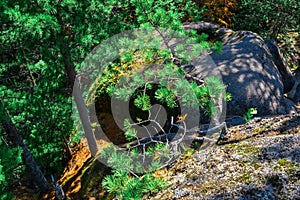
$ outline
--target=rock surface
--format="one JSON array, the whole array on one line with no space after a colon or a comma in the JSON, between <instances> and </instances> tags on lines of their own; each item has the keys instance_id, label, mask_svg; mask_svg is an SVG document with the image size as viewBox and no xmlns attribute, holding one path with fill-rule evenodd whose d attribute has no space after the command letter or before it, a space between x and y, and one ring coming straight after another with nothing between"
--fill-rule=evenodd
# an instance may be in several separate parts
<instances>
[{"instance_id":1,"label":"rock surface","mask_svg":"<svg viewBox=\"0 0 300 200\"><path fill-rule=\"evenodd\" d=\"M294 74L295 79L295 83L293 87L290 92L286 95L296 103L299 105L300 105L300 68L296 69L298 70L295 70Z\"/></svg>"},{"instance_id":2,"label":"rock surface","mask_svg":"<svg viewBox=\"0 0 300 200\"><path fill-rule=\"evenodd\" d=\"M279 74L280 72L284 87L284 93L286 93L290 91L294 85L295 83L295 81L291 71L286 60L283 55L280 51L278 46L276 42L272 39L264 39L265 43L269 50L272 55L272 58L274 63L279 71Z\"/></svg>"},{"instance_id":3,"label":"rock surface","mask_svg":"<svg viewBox=\"0 0 300 200\"><path fill-rule=\"evenodd\" d=\"M212 200L219 199L299 199L300 197L300 142L300 113L292 115L283 115L264 118L256 118L246 124L234 127L228 128L229 134L228 139L218 146L214 146L198 151L188 158L184 158L167 170L158 173L162 176L166 176L171 185L165 190L151 196L146 196L142 199L158 199L162 200L173 199L180 199L184 200L197 199L210 199Z\"/></svg>"},{"instance_id":4,"label":"rock surface","mask_svg":"<svg viewBox=\"0 0 300 200\"><path fill-rule=\"evenodd\" d=\"M291 112L295 112L295 104L285 98L284 93L288 92L293 88L295 81L286 61L282 55L275 41L268 39L264 39L252 32L248 31L234 31L230 29L221 28L216 31L216 37L223 42L223 48L221 53L214 52L208 56L201 57L202 60L192 63L193 67L189 66L189 69L185 69L188 74L199 79L205 77L213 75L220 76L227 87L227 91L232 94L233 98L231 102L227 102L227 117L238 115L241 116L245 114L249 108L257 108L258 115L262 116L276 114L286 114ZM188 26L187 31L193 28L199 32L196 26L192 24Z\"/></svg>"},{"instance_id":5,"label":"rock surface","mask_svg":"<svg viewBox=\"0 0 300 200\"><path fill-rule=\"evenodd\" d=\"M199 33L210 31L211 31L215 29L219 28L219 26L211 23L205 22L189 22L187 23L183 23L183 28L187 31L189 32L191 30L195 30Z\"/></svg>"},{"instance_id":6,"label":"rock surface","mask_svg":"<svg viewBox=\"0 0 300 200\"><path fill-rule=\"evenodd\" d=\"M222 30L218 32L224 44L222 53L213 53L211 56L222 75L223 81L227 86L227 91L233 95L233 100L227 103L227 115L243 115L251 107L257 108L259 115L269 115L278 113L280 108L284 101L284 87L279 70L275 64L273 56L270 52L263 39L256 34L248 31L240 31L234 32L230 30ZM291 108L287 108L284 112L288 112Z\"/></svg>"}]
</instances>

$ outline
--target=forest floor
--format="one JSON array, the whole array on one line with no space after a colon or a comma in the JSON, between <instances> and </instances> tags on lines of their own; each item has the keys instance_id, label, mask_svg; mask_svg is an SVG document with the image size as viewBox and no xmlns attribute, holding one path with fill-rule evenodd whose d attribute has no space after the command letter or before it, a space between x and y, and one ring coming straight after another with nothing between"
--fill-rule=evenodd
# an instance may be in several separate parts
<instances>
[{"instance_id":1,"label":"forest floor","mask_svg":"<svg viewBox=\"0 0 300 200\"><path fill-rule=\"evenodd\" d=\"M212 145L208 148L196 150L192 155L183 157L174 164L168 169L159 170L155 175L164 177L169 183L168 188L156 194L144 196L144 199L265 199L299 199L300 189L300 112L289 115L280 115L256 118L245 124L227 128L226 140L217 145ZM86 199L90 200L107 199L114 199L101 187L101 181L105 175L109 174L109 169L91 156L88 149L86 141L83 140L79 146L73 151L73 156L61 177L59 181L68 197L68 199ZM40 199L35 192L23 187L14 192L18 199ZM54 192L44 195L43 199L54 199Z\"/></svg>"}]
</instances>

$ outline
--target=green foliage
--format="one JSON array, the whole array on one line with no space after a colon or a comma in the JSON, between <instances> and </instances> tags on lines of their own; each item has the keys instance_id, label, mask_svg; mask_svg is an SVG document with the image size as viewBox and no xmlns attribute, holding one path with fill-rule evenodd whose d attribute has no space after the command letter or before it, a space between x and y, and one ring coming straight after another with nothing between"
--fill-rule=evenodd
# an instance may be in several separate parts
<instances>
[{"instance_id":1,"label":"green foliage","mask_svg":"<svg viewBox=\"0 0 300 200\"><path fill-rule=\"evenodd\" d=\"M216 103L219 98L223 98L227 100L231 99L231 94L223 94L226 88L222 83L220 79L216 77L210 77L205 80L205 84L201 85L197 85L194 81L190 83L184 79L185 72L175 65L168 63L164 65L162 69L157 69L153 70L150 68L144 71L144 77L141 76L141 72L130 72L134 69L132 66L120 73L125 75L121 76L120 79L112 78L118 76L119 73L116 74L114 69L121 68L117 62L115 67L111 70L107 70L100 80L98 95L100 96L106 92L115 98L126 101L130 98L134 98L134 105L144 111L149 110L155 101L164 104L169 107L173 108L178 106L178 100L179 98L183 106L191 107L199 106L204 109L209 116L212 116L215 112ZM112 79L116 82L108 82L108 76L111 81ZM159 82L158 87L152 87L158 82ZM115 87L116 83L119 86Z\"/></svg>"},{"instance_id":2,"label":"green foliage","mask_svg":"<svg viewBox=\"0 0 300 200\"><path fill-rule=\"evenodd\" d=\"M134 101L135 106L139 108L144 111L146 111L150 109L151 108L150 97L148 95L142 94L143 95L138 95L138 96Z\"/></svg>"},{"instance_id":3,"label":"green foliage","mask_svg":"<svg viewBox=\"0 0 300 200\"><path fill-rule=\"evenodd\" d=\"M128 141L130 141L136 138L137 132L135 129L131 128L129 129L125 132L125 136Z\"/></svg>"},{"instance_id":4,"label":"green foliage","mask_svg":"<svg viewBox=\"0 0 300 200\"><path fill-rule=\"evenodd\" d=\"M126 171L135 174L135 172L140 173L140 174L149 172L154 171L160 168L166 163L163 162L167 159L170 159L171 155L170 151L170 147L166 144L157 142L155 145L147 147L143 150L136 148L138 147L130 148L128 146L128 151L122 151L118 149L113 145L108 146L101 151L100 157L106 161L108 165L114 169L119 170Z\"/></svg>"},{"instance_id":5,"label":"green foliage","mask_svg":"<svg viewBox=\"0 0 300 200\"><path fill-rule=\"evenodd\" d=\"M283 33L290 31L300 31L299 20L300 22L300 2L297 0L242 0L237 11L237 14L233 17L234 21L234 28L241 30L250 30L258 33L263 36L268 37L277 38L278 34Z\"/></svg>"},{"instance_id":6,"label":"green foliage","mask_svg":"<svg viewBox=\"0 0 300 200\"><path fill-rule=\"evenodd\" d=\"M112 175L109 175L105 177L102 183L103 187L107 189L110 193L117 195L118 200L119 199L128 200L132 199L137 200L142 198L143 194L151 193L155 193L162 189L166 188L167 185L164 179L156 177L153 175L148 173L140 177L135 177L131 176L128 172L118 170L114 170Z\"/></svg>"},{"instance_id":7,"label":"green foliage","mask_svg":"<svg viewBox=\"0 0 300 200\"><path fill-rule=\"evenodd\" d=\"M132 157L123 152L119 152L114 145L107 146L109 147L104 148L100 155L102 158L107 159L107 163L113 168L117 170L122 170L122 171L126 170L129 171L133 170L134 166Z\"/></svg>"},{"instance_id":8,"label":"green foliage","mask_svg":"<svg viewBox=\"0 0 300 200\"><path fill-rule=\"evenodd\" d=\"M194 92L199 100L199 104L201 108L205 111L208 116L212 116L215 114L216 110L217 102L219 98L223 98L226 100L230 100L230 94L223 94L225 90L226 86L222 84L221 80L217 77L213 76L205 79L205 85L199 87L196 83L192 83L191 85Z\"/></svg>"},{"instance_id":9,"label":"green foliage","mask_svg":"<svg viewBox=\"0 0 300 200\"><path fill-rule=\"evenodd\" d=\"M217 40L214 44L214 48L213 46L214 51L219 53L222 52L222 48L223 46L222 42L218 41Z\"/></svg>"},{"instance_id":10,"label":"green foliage","mask_svg":"<svg viewBox=\"0 0 300 200\"><path fill-rule=\"evenodd\" d=\"M159 88L155 93L155 98L159 101L163 103L163 102L167 103L168 106L172 108L176 107L177 106L175 102L175 97L174 93L170 90L164 87L163 88Z\"/></svg>"},{"instance_id":11,"label":"green foliage","mask_svg":"<svg viewBox=\"0 0 300 200\"><path fill-rule=\"evenodd\" d=\"M226 102L227 101L231 101L232 100L232 96L231 93L226 92L225 97Z\"/></svg>"},{"instance_id":12,"label":"green foliage","mask_svg":"<svg viewBox=\"0 0 300 200\"><path fill-rule=\"evenodd\" d=\"M0 97L5 107L36 160L41 167L46 168L47 173L58 173L62 170L63 146L63 138L69 139L72 132L71 105L70 93L72 89L72 84L67 78L71 68L79 67L82 61L95 45L99 44L102 40L120 32L137 26L134 7L127 1L116 1L112 0L103 2L94 0L86 2L80 2L76 0L58 1L42 0L34 0L29 3L21 0L13 1L5 0L0 3L0 15L1 19L0 38L2 56L0 62Z\"/></svg>"},{"instance_id":13,"label":"green foliage","mask_svg":"<svg viewBox=\"0 0 300 200\"><path fill-rule=\"evenodd\" d=\"M143 195L148 193L157 192L162 189L166 188L167 182L162 178L156 177L149 172L145 173L145 167L142 162L139 156L139 151L135 148L131 150L130 154L118 151L114 145L111 145L103 150L100 156L107 159L107 163L113 168L113 174L105 177L102 183L103 187L107 189L107 191L117 196L117 198L124 199L124 200L131 199L141 199ZM161 143L147 149L145 155L152 157L152 161L150 166L148 170L153 171L157 169L163 165L156 156L157 154L169 156L170 155L167 146ZM133 171L133 170L142 173L138 177Z\"/></svg>"},{"instance_id":14,"label":"green foliage","mask_svg":"<svg viewBox=\"0 0 300 200\"><path fill-rule=\"evenodd\" d=\"M108 165L113 168L113 174L105 177L102 183L103 187L107 189L107 191L117 196L117 198L124 199L141 199L143 195L148 193L157 192L162 189L166 188L167 182L162 178L156 177L150 172L157 170L163 166L163 159L165 158L170 159L170 151L169 146L159 141L156 145L147 147L142 151L136 147L133 148L127 147L128 151L121 151L113 144L103 149L100 154L101 158L106 160ZM127 130L125 134L127 139L130 140L134 139L136 137L136 133L128 119L124 119L124 126ZM143 161L147 160L148 165Z\"/></svg>"},{"instance_id":15,"label":"green foliage","mask_svg":"<svg viewBox=\"0 0 300 200\"><path fill-rule=\"evenodd\" d=\"M178 99L180 99L185 106L191 107L195 106L210 107L208 113L214 113L213 108L218 98L222 97L222 93L225 88L219 79L215 77L207 79L207 83L200 86L195 83L190 83L183 77L187 74L173 61L178 59L181 64L187 63L205 49L210 49L211 45L207 41L207 34L198 35L192 32L194 35L189 38L188 44L195 44L188 47L184 44L176 46L174 52L167 48L162 48L158 45L161 41L149 38L148 42L157 46L160 48L140 48L134 49L133 45L131 49L122 53L118 59L106 66L104 72L98 81L98 88L97 95L101 96L105 93L120 100L127 101L132 98L135 106L143 111L148 111L155 102L168 105L166 106L173 108L178 106ZM114 169L113 174L106 177L102 184L109 192L115 194L118 198L125 199L140 199L142 195L151 191L156 192L164 187L165 183L161 180L153 177L149 171L153 171L163 166L166 159L170 159L171 154L169 145L161 143L157 143L154 145L150 145L144 148L131 147L127 145L127 151L122 151L113 145L106 148L101 152L101 157ZM167 2L155 1L145 1L131 1L137 5L136 10L138 17L138 22L142 28L159 27L168 30L172 29L183 35L187 34L182 30L180 19L184 14L183 10L178 10L175 5L182 2L173 0ZM124 119L124 123L126 140L131 141L137 138L137 133L128 119ZM145 37L148 37L146 32L142 41L136 40L123 39L122 42L130 44L135 44L145 43ZM216 43L214 49L219 51L221 47L220 43ZM157 64L153 69L150 64ZM142 174L138 177L135 173ZM189 52L187 49L193 49Z\"/></svg>"},{"instance_id":16,"label":"green foliage","mask_svg":"<svg viewBox=\"0 0 300 200\"><path fill-rule=\"evenodd\" d=\"M140 153L137 148L133 148L127 153L117 150L116 146L111 145L103 149L100 155L102 158L107 159L107 163L113 168L113 174L105 177L102 183L103 187L107 189L107 191L117 196L117 198L124 199L124 200L131 199L141 199L144 194L151 193L155 193L167 187L167 182L162 178L156 177L150 172L159 169L162 165L161 159L170 157L170 151L167 145L163 143L157 143L156 145L148 147L141 158ZM144 156L151 160L150 164L147 168L143 162ZM139 172L140 176L136 176L135 172ZM131 127L128 124L127 127ZM133 128L129 128L129 130ZM127 122L123 123L126 124Z\"/></svg>"},{"instance_id":17,"label":"green foliage","mask_svg":"<svg viewBox=\"0 0 300 200\"><path fill-rule=\"evenodd\" d=\"M0 156L1 154L0 161L0 191L1 197L0 195L0 200L9 200L13 199L12 194L9 192L10 188L9 189L10 184L14 183L22 171L24 170L21 165L20 165L22 161L21 158L21 150L18 148L13 148L11 147L3 141L3 135L0 140ZM0 134L1 132L1 128L0 130Z\"/></svg>"},{"instance_id":18,"label":"green foliage","mask_svg":"<svg viewBox=\"0 0 300 200\"><path fill-rule=\"evenodd\" d=\"M294 65L290 68L294 71L295 71L300 68L298 67L300 66Z\"/></svg>"},{"instance_id":19,"label":"green foliage","mask_svg":"<svg viewBox=\"0 0 300 200\"><path fill-rule=\"evenodd\" d=\"M131 0L131 3L136 6L135 12L136 12L138 23L142 25L142 27L152 26L164 28L170 28L174 30L182 30L181 23L180 19L184 18L193 13L195 17L200 12L192 1L172 0L167 1L139 0Z\"/></svg>"},{"instance_id":20,"label":"green foliage","mask_svg":"<svg viewBox=\"0 0 300 200\"><path fill-rule=\"evenodd\" d=\"M60 173L62 170L63 148L64 150L63 139L69 140L74 133L77 138L81 131L74 130L71 117L71 100L72 82L70 75L73 68L80 69L82 61L95 46L104 40L116 34L133 28L154 26L169 29L173 29L184 34L181 24L181 20L199 12L191 1L174 0L166 1L133 0L129 1L122 0L118 1L112 0L104 1L92 0L88 1L66 0L62 1L40 0L25 1L19 0L14 1L4 0L0 2L0 16L1 20L0 35L0 50L2 54L0 62L0 97L5 108L12 118L13 121L40 167L47 169L44 173ZM145 86L146 90L155 89L151 83L146 83L144 79L137 76L130 80L131 88L115 88L116 82L121 81L125 74L133 71L142 63L169 63L161 73L162 83L160 89L164 88L163 99L170 107L175 106L175 90L167 87L168 76L177 77L179 72L171 62L172 52L168 49L145 49L138 52L129 50L122 55L119 60L109 66L99 84L99 93L104 92L118 96L127 100L135 91L133 86ZM150 109L148 93L137 91L135 105L143 110ZM116 155L116 159L110 162L118 168L124 167L124 163L130 168L131 158L126 155ZM211 47L205 40L205 35L195 38L199 41L194 47L198 50L209 48ZM178 57L183 60L189 58L184 48L177 52ZM111 56L116 52L105 49L106 53ZM132 139L134 135L132 131L127 134L128 139ZM1 159L2 170L6 170ZM148 76L153 76L150 71Z\"/></svg>"},{"instance_id":21,"label":"green foliage","mask_svg":"<svg viewBox=\"0 0 300 200\"><path fill-rule=\"evenodd\" d=\"M243 118L245 122L249 122L253 117L253 116L257 114L257 109L255 108L249 108L247 112L243 117Z\"/></svg>"},{"instance_id":22,"label":"green foliage","mask_svg":"<svg viewBox=\"0 0 300 200\"><path fill-rule=\"evenodd\" d=\"M105 67L104 72L98 82L98 89L97 94L100 96L105 93L115 98L126 101L133 97L135 106L143 111L147 111L151 108L152 104L158 102L166 105L171 108L178 107L178 99L180 99L185 106L194 107L196 106L209 107L210 111L207 114L215 113L212 110L214 106L210 99L210 91L206 91L205 96L198 95L199 102L194 101L194 95L191 90L191 85L184 78L185 72L173 61L176 60L182 64L187 63L194 57L199 55L201 51L212 48L217 51L221 51L221 42L216 42L213 48L207 41L208 35L204 34L198 35L195 31L191 31L185 44L180 44L175 47L173 51L167 48L162 48L159 44L164 41L159 41L159 37L150 37L146 40L147 34L140 36L142 40L136 40L122 39L122 43L132 44L132 49L122 52L119 59ZM180 19L188 13L188 8L183 6L178 9L178 6L182 4L182 1L172 0L167 2L155 1L130 1L136 6L136 10L140 27L147 28L151 26L163 28L167 31L171 29L175 30L179 35L186 36L188 35L182 28ZM156 45L159 48L140 48L134 49L133 43L141 46L146 42ZM161 65L163 68L156 69L146 68L147 64L154 64ZM158 83L158 88L152 86ZM205 104L201 101L205 99Z\"/></svg>"},{"instance_id":23,"label":"green foliage","mask_svg":"<svg viewBox=\"0 0 300 200\"><path fill-rule=\"evenodd\" d=\"M124 126L125 130L127 130L131 128L130 120L129 119L125 119L124 122Z\"/></svg>"}]
</instances>

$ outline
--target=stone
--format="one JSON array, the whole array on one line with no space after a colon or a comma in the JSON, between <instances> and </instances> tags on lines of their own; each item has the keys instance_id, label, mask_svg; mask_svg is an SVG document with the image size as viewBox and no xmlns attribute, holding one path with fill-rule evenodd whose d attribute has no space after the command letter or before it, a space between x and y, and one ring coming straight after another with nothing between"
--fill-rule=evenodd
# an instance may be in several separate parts
<instances>
[{"instance_id":1,"label":"stone","mask_svg":"<svg viewBox=\"0 0 300 200\"><path fill-rule=\"evenodd\" d=\"M188 195L191 193L190 189L186 188L182 188L184 189L176 189L175 192L173 199L178 199Z\"/></svg>"},{"instance_id":2,"label":"stone","mask_svg":"<svg viewBox=\"0 0 300 200\"><path fill-rule=\"evenodd\" d=\"M283 94L283 85L280 74L278 70L272 61L272 57L264 43L263 39L254 33L246 31L240 31L236 32L226 32L224 39L225 44L223 47L222 53L213 53L211 56L220 71L221 72L224 84L227 85L227 91L232 94L233 100L227 103L227 115L242 115L246 113L249 108L257 108L259 115L268 115L277 113L281 103Z\"/></svg>"},{"instance_id":3,"label":"stone","mask_svg":"<svg viewBox=\"0 0 300 200\"><path fill-rule=\"evenodd\" d=\"M239 160L244 157L242 156L244 155L236 154L232 154L231 157L233 160Z\"/></svg>"},{"instance_id":4,"label":"stone","mask_svg":"<svg viewBox=\"0 0 300 200\"><path fill-rule=\"evenodd\" d=\"M255 33L248 31L235 31L228 29L222 28L217 30L216 34L223 43L222 53L213 52L200 61L193 63L193 67L186 72L192 76L200 78L206 77L220 73L224 83L227 87L227 92L231 93L232 97L231 101L227 102L226 116L230 117L238 115L242 116L247 112L249 108L257 108L258 113L257 116L261 116L277 114L279 113L281 107L286 105L286 99L284 96L284 91L289 89L292 83L286 83L285 87L282 80L281 68L286 69L285 66L280 65L279 60L274 60L274 56L276 52L275 46L272 54L266 44L265 40ZM286 79L289 79L290 75L287 69L283 74ZM288 112L286 108L285 107L284 112ZM275 64L276 63L281 66L279 67Z\"/></svg>"},{"instance_id":5,"label":"stone","mask_svg":"<svg viewBox=\"0 0 300 200\"><path fill-rule=\"evenodd\" d=\"M295 102L290 100L291 99L285 98L283 98L282 103L278 111L278 114L284 115L286 114L290 114L297 113L297 107L295 106Z\"/></svg>"},{"instance_id":6,"label":"stone","mask_svg":"<svg viewBox=\"0 0 300 200\"><path fill-rule=\"evenodd\" d=\"M207 22L185 22L184 24L183 22L183 27L188 33L190 30L194 30L198 32L196 33L200 33L205 32L219 28L217 25Z\"/></svg>"},{"instance_id":7,"label":"stone","mask_svg":"<svg viewBox=\"0 0 300 200\"><path fill-rule=\"evenodd\" d=\"M294 73L295 83L293 87L287 94L287 96L291 99L296 103L299 105L300 105L300 68L298 68Z\"/></svg>"},{"instance_id":8,"label":"stone","mask_svg":"<svg viewBox=\"0 0 300 200\"><path fill-rule=\"evenodd\" d=\"M279 71L280 75L281 73L281 78L283 82L284 88L284 93L286 93L290 91L293 87L295 83L295 81L291 71L286 60L283 55L280 51L275 40L271 39L264 39L265 43L269 50L272 55L272 58L274 63Z\"/></svg>"},{"instance_id":9,"label":"stone","mask_svg":"<svg viewBox=\"0 0 300 200\"><path fill-rule=\"evenodd\" d=\"M229 127L234 126L241 125L245 123L245 120L240 116L234 116L230 118L226 118L225 123L226 121L226 126Z\"/></svg>"}]
</instances>

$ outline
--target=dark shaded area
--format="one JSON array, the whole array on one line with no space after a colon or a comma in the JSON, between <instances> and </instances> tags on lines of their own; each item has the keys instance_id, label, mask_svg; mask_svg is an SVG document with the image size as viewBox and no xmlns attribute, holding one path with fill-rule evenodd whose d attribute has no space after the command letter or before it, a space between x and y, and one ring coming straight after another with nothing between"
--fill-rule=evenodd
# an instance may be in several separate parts
<instances>
[{"instance_id":1,"label":"dark shaded area","mask_svg":"<svg viewBox=\"0 0 300 200\"><path fill-rule=\"evenodd\" d=\"M296 163L300 163L300 143L298 142L298 138L294 139L295 138L291 139L288 137L286 138L284 138L284 140L273 144L269 146L262 149L260 153L259 159L262 160L269 161L275 159L287 159L292 161Z\"/></svg>"},{"instance_id":2,"label":"dark shaded area","mask_svg":"<svg viewBox=\"0 0 300 200\"><path fill-rule=\"evenodd\" d=\"M122 144L127 142L126 137L125 139L124 133L118 126L113 118L112 112L111 109L111 98L110 96L106 94L96 98L95 100L95 104L96 114L99 122L103 131L109 140L115 144ZM96 139L101 139L101 135L100 137L99 134L95 133Z\"/></svg>"},{"instance_id":3,"label":"dark shaded area","mask_svg":"<svg viewBox=\"0 0 300 200\"><path fill-rule=\"evenodd\" d=\"M284 89L284 93L286 93L290 91L293 87L295 83L294 77L289 69L287 62L282 54L279 49L275 40L271 39L264 39L265 42L267 47L272 55L274 63L279 71L280 74L283 81Z\"/></svg>"},{"instance_id":4,"label":"dark shaded area","mask_svg":"<svg viewBox=\"0 0 300 200\"><path fill-rule=\"evenodd\" d=\"M112 100L110 96L106 94L102 94L100 97L96 98L95 105L97 117L102 129L107 137L110 141L117 145L126 143L128 142L124 136L124 132L117 124L112 113ZM158 88L158 86L154 86L152 90L147 90L146 94L149 95L150 99L151 105L159 104L163 106L167 114L167 118L165 124L160 124L165 132L177 132L178 128L171 126L171 118L173 117L175 121L177 117L181 115L181 110L179 105L177 102L177 107L173 108L168 107L166 103L162 103L158 101L155 97L155 92ZM147 122L149 118L149 111L144 111L134 105L134 100L136 96L132 96L129 101L129 112L130 116L134 122L140 124L135 126L141 127L149 125L150 122ZM126 119L120 119L121 116L117 116L119 121L123 121ZM152 113L151 120L153 117L159 113ZM127 108L121 106L120 110L126 110ZM164 134L161 130L157 134L157 135ZM160 128L158 127L154 127L154 130L160 130ZM121 102L121 99L116 101L120 101L120 105L124 103L126 102ZM146 121L143 123L138 123L140 121ZM114 106L119 106L118 104Z\"/></svg>"}]
</instances>

